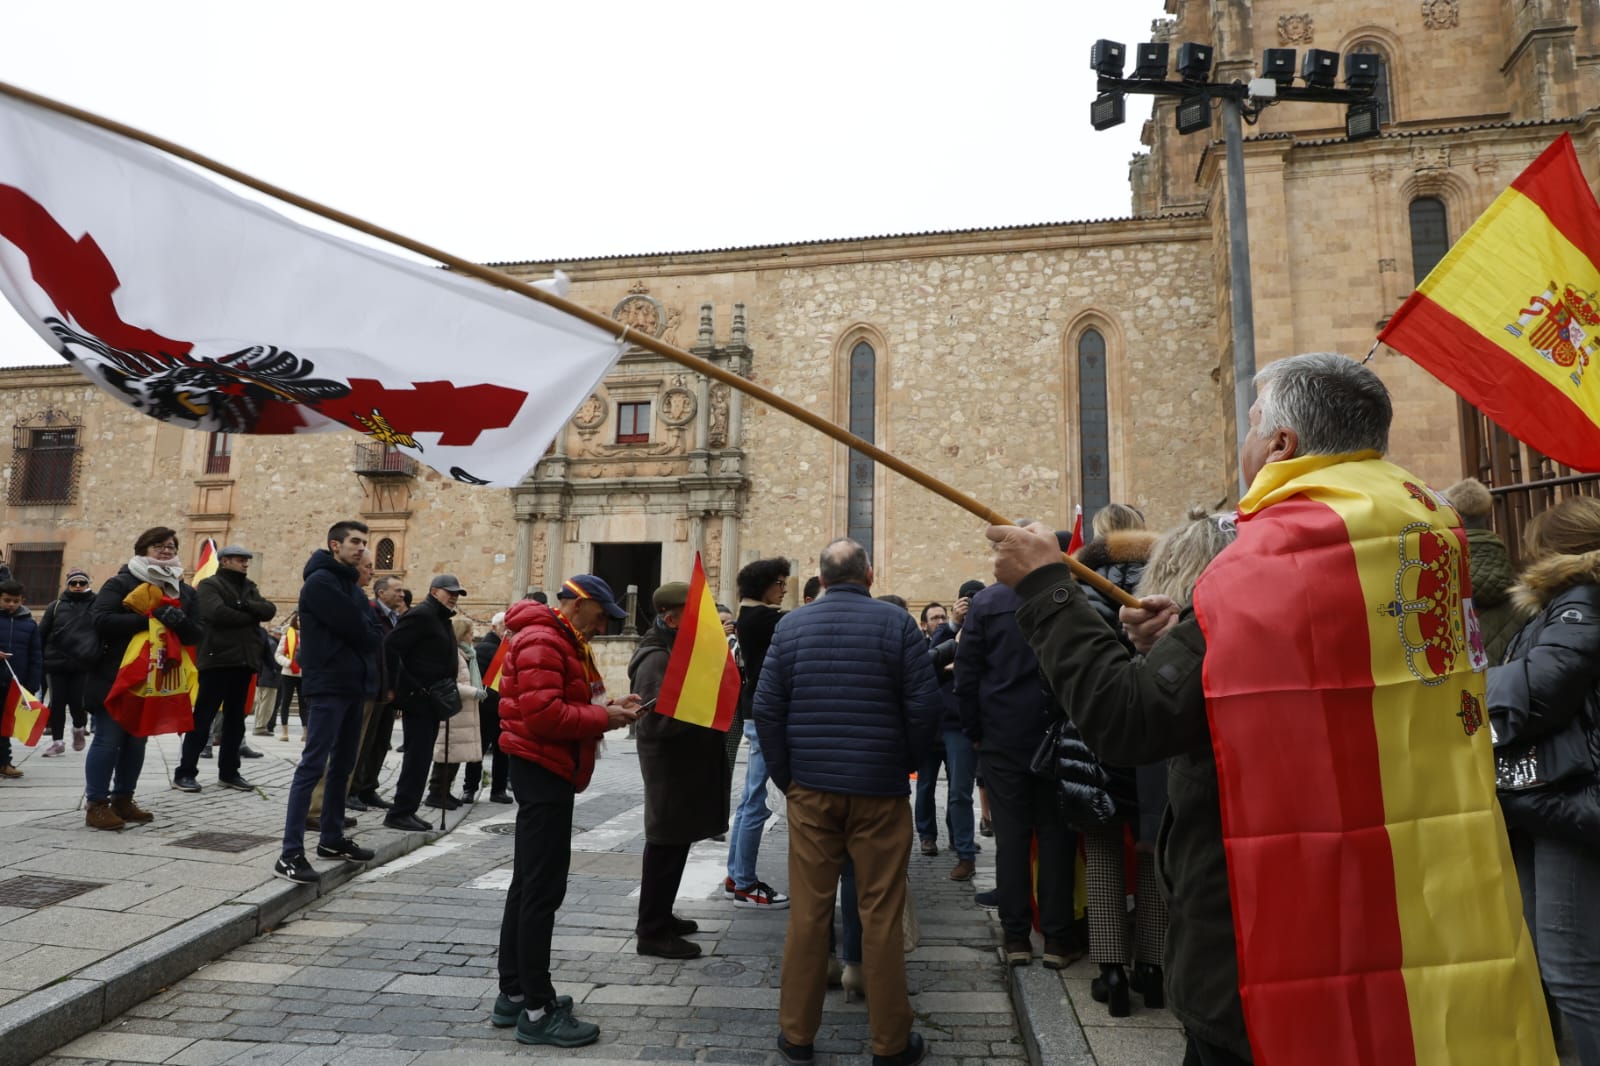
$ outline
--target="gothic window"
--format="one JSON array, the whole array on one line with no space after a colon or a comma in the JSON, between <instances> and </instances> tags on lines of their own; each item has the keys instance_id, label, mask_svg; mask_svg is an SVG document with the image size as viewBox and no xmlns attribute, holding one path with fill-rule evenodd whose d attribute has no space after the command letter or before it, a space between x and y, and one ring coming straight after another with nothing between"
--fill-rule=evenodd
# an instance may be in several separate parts
<instances>
[{"instance_id":1,"label":"gothic window","mask_svg":"<svg viewBox=\"0 0 1600 1066\"><path fill-rule=\"evenodd\" d=\"M617 444L648 443L650 439L649 425L651 402L643 402L626 402L618 404L618 424L616 440Z\"/></svg>"},{"instance_id":2,"label":"gothic window","mask_svg":"<svg viewBox=\"0 0 1600 1066\"><path fill-rule=\"evenodd\" d=\"M228 474L231 462L231 434L224 432L211 432L208 439L205 472L209 475Z\"/></svg>"},{"instance_id":3,"label":"gothic window","mask_svg":"<svg viewBox=\"0 0 1600 1066\"><path fill-rule=\"evenodd\" d=\"M1377 81L1374 87L1373 98L1379 105L1379 118L1381 126L1388 127L1393 119L1393 98L1389 75L1390 61L1387 51L1380 43L1374 40L1357 41L1347 50L1351 53L1366 53L1378 55L1379 61L1379 72Z\"/></svg>"},{"instance_id":4,"label":"gothic window","mask_svg":"<svg viewBox=\"0 0 1600 1066\"><path fill-rule=\"evenodd\" d=\"M1080 451L1080 474L1082 489L1082 503L1086 528L1096 511L1110 502L1109 483L1109 433L1106 366L1107 348L1104 337L1097 329L1089 328L1081 334L1077 342Z\"/></svg>"},{"instance_id":5,"label":"gothic window","mask_svg":"<svg viewBox=\"0 0 1600 1066\"><path fill-rule=\"evenodd\" d=\"M7 502L16 505L73 503L76 495L79 448L78 428L46 425L34 427L18 425L14 429L14 450Z\"/></svg>"},{"instance_id":6,"label":"gothic window","mask_svg":"<svg viewBox=\"0 0 1600 1066\"><path fill-rule=\"evenodd\" d=\"M1419 284L1445 256L1450 246L1445 204L1439 198L1426 197L1413 200L1410 206L1410 225L1414 279L1414 284Z\"/></svg>"},{"instance_id":7,"label":"gothic window","mask_svg":"<svg viewBox=\"0 0 1600 1066\"><path fill-rule=\"evenodd\" d=\"M384 537L378 541L375 551L374 565L376 570L386 571L395 569L395 544L392 538Z\"/></svg>"},{"instance_id":8,"label":"gothic window","mask_svg":"<svg viewBox=\"0 0 1600 1066\"><path fill-rule=\"evenodd\" d=\"M861 341L852 348L849 361L848 430L869 443L875 443L875 415L876 353L869 343ZM871 457L851 448L848 459L847 536L863 545L870 558L873 554L875 465Z\"/></svg>"}]
</instances>

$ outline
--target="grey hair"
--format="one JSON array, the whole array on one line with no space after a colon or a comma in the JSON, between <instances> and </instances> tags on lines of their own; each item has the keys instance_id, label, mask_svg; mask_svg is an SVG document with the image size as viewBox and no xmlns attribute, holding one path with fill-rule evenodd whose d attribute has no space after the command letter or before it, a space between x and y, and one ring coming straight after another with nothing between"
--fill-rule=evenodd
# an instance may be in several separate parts
<instances>
[{"instance_id":1,"label":"grey hair","mask_svg":"<svg viewBox=\"0 0 1600 1066\"><path fill-rule=\"evenodd\" d=\"M826 545L819 558L819 573L823 585L829 587L844 583L867 584L870 567L870 562L866 550L860 543L848 538L840 538Z\"/></svg>"},{"instance_id":2,"label":"grey hair","mask_svg":"<svg viewBox=\"0 0 1600 1066\"><path fill-rule=\"evenodd\" d=\"M506 611L499 611L493 615L490 622L491 626L500 625L505 621Z\"/></svg>"},{"instance_id":3,"label":"grey hair","mask_svg":"<svg viewBox=\"0 0 1600 1066\"><path fill-rule=\"evenodd\" d=\"M1259 371L1254 380L1259 398L1260 419L1257 434L1263 437L1286 427L1298 435L1297 455L1336 455L1368 450L1386 453L1393 412L1389 392L1375 372L1358 362L1337 353L1307 353L1274 362Z\"/></svg>"},{"instance_id":4,"label":"grey hair","mask_svg":"<svg viewBox=\"0 0 1600 1066\"><path fill-rule=\"evenodd\" d=\"M1193 508L1188 513L1188 521L1164 533L1154 545L1135 594L1142 597L1158 594L1169 596L1182 607L1191 602L1196 581L1215 556L1234 541L1237 532L1232 513L1209 514L1202 508Z\"/></svg>"}]
</instances>

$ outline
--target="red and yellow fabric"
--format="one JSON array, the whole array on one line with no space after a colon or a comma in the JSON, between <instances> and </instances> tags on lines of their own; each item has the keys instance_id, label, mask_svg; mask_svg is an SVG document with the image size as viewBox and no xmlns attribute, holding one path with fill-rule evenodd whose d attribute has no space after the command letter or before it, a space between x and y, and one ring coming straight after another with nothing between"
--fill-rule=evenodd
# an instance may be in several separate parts
<instances>
[{"instance_id":1,"label":"red and yellow fabric","mask_svg":"<svg viewBox=\"0 0 1600 1066\"><path fill-rule=\"evenodd\" d=\"M488 669L484 677L485 688L492 691L499 692L504 672L504 664L509 646L509 640L502 639L490 661Z\"/></svg>"},{"instance_id":2,"label":"red and yellow fabric","mask_svg":"<svg viewBox=\"0 0 1600 1066\"><path fill-rule=\"evenodd\" d=\"M19 741L26 746L35 746L41 738L49 718L48 708L35 696L26 689L8 666L9 682L2 712L0 712L0 734Z\"/></svg>"},{"instance_id":3,"label":"red and yellow fabric","mask_svg":"<svg viewBox=\"0 0 1600 1066\"><path fill-rule=\"evenodd\" d=\"M681 721L726 732L732 725L741 685L740 674L717 611L714 598L708 586L700 557L697 552L683 617L670 656L655 708L656 713Z\"/></svg>"},{"instance_id":4,"label":"red and yellow fabric","mask_svg":"<svg viewBox=\"0 0 1600 1066\"><path fill-rule=\"evenodd\" d=\"M1311 456L1266 465L1241 503L1238 540L1216 559L1197 585L1193 602L1207 642L1203 679L1217 767L1244 1011L1256 1066L1554 1066L1556 1058L1495 785L1484 701L1483 653L1471 608L1464 539L1454 510L1400 468L1366 452L1356 456Z\"/></svg>"},{"instance_id":5,"label":"red and yellow fabric","mask_svg":"<svg viewBox=\"0 0 1600 1066\"><path fill-rule=\"evenodd\" d=\"M297 627L290 626L284 630L282 641L284 658L288 660L288 665L285 669L290 676L301 676L301 668L298 656L300 641L300 633Z\"/></svg>"},{"instance_id":6,"label":"red and yellow fabric","mask_svg":"<svg viewBox=\"0 0 1600 1066\"><path fill-rule=\"evenodd\" d=\"M158 620L151 618L146 631L138 634L130 641L104 703L108 713L130 735L140 737L189 732L194 728L193 707L198 685L198 673L192 648L183 645L176 635Z\"/></svg>"},{"instance_id":7,"label":"red and yellow fabric","mask_svg":"<svg viewBox=\"0 0 1600 1066\"><path fill-rule=\"evenodd\" d=\"M1600 351L1600 209L1580 167L1570 135L1562 135L1499 196L1393 316L1378 338L1414 360L1517 438L1562 463L1583 471L1600 471L1600 369L1591 365Z\"/></svg>"},{"instance_id":8,"label":"red and yellow fabric","mask_svg":"<svg viewBox=\"0 0 1600 1066\"><path fill-rule=\"evenodd\" d=\"M214 539L209 538L202 544L192 584L198 585L199 582L214 575L219 569L218 549Z\"/></svg>"}]
</instances>

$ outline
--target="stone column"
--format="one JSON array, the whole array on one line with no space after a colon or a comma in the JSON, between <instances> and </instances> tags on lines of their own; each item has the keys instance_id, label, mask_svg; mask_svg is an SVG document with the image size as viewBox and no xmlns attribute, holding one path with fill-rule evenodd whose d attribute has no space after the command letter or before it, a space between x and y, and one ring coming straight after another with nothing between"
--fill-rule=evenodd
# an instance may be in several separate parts
<instances>
[{"instance_id":1,"label":"stone column","mask_svg":"<svg viewBox=\"0 0 1600 1066\"><path fill-rule=\"evenodd\" d=\"M741 443L743 392L738 389L729 388L729 402L727 436L724 448L729 450L739 448Z\"/></svg>"},{"instance_id":2,"label":"stone column","mask_svg":"<svg viewBox=\"0 0 1600 1066\"><path fill-rule=\"evenodd\" d=\"M516 542L513 562L512 599L522 598L527 593L531 567L532 521L531 516L518 513L514 516L516 520Z\"/></svg>"},{"instance_id":3,"label":"stone column","mask_svg":"<svg viewBox=\"0 0 1600 1066\"><path fill-rule=\"evenodd\" d=\"M723 526L722 530L718 601L731 606L736 605L738 601L736 579L739 568L739 551L738 516L731 514L723 514L722 519Z\"/></svg>"},{"instance_id":4,"label":"stone column","mask_svg":"<svg viewBox=\"0 0 1600 1066\"><path fill-rule=\"evenodd\" d=\"M702 375L698 375L697 406L694 431L695 435L693 448L702 453L708 448L709 432L709 407L710 379Z\"/></svg>"},{"instance_id":5,"label":"stone column","mask_svg":"<svg viewBox=\"0 0 1600 1066\"><path fill-rule=\"evenodd\" d=\"M553 602L555 592L567 575L563 569L564 522L558 515L547 518L546 542L545 590Z\"/></svg>"}]
</instances>

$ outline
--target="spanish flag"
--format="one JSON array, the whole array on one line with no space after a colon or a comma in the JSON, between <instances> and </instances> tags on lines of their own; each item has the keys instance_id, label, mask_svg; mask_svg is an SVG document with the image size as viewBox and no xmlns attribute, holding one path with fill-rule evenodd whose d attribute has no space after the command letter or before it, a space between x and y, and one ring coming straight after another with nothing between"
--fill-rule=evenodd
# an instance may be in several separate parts
<instances>
[{"instance_id":1,"label":"spanish flag","mask_svg":"<svg viewBox=\"0 0 1600 1066\"><path fill-rule=\"evenodd\" d=\"M741 685L740 674L717 612L714 598L708 587L701 560L697 552L683 619L669 658L665 677L654 709L656 713L682 721L726 732L733 721Z\"/></svg>"},{"instance_id":2,"label":"spanish flag","mask_svg":"<svg viewBox=\"0 0 1600 1066\"><path fill-rule=\"evenodd\" d=\"M498 693L504 673L504 664L509 646L509 640L502 638L490 662L484 677L485 688Z\"/></svg>"},{"instance_id":3,"label":"spanish flag","mask_svg":"<svg viewBox=\"0 0 1600 1066\"><path fill-rule=\"evenodd\" d=\"M202 545L192 584L196 585L201 581L215 574L219 570L218 550L214 539L208 538Z\"/></svg>"},{"instance_id":4,"label":"spanish flag","mask_svg":"<svg viewBox=\"0 0 1600 1066\"><path fill-rule=\"evenodd\" d=\"M1372 453L1308 456L1265 465L1241 504L1238 539L1208 567L1194 591L1196 614L1206 638L1204 685L1215 754L1244 1013L1256 1066L1555 1066L1556 1056L1494 779L1484 699L1484 654L1471 607L1465 542L1455 511L1406 472Z\"/></svg>"},{"instance_id":5,"label":"spanish flag","mask_svg":"<svg viewBox=\"0 0 1600 1066\"><path fill-rule=\"evenodd\" d=\"M0 719L0 735L15 739L30 747L38 743L48 722L49 714L48 708L35 696L26 689L7 664L10 679Z\"/></svg>"},{"instance_id":6,"label":"spanish flag","mask_svg":"<svg viewBox=\"0 0 1600 1066\"><path fill-rule=\"evenodd\" d=\"M1487 210L1418 287L1389 322L1378 338L1414 360L1511 434L1554 460L1580 471L1600 471L1600 368L1590 367L1600 347L1600 211L1580 167L1571 136L1565 134L1540 155Z\"/></svg>"},{"instance_id":7,"label":"spanish flag","mask_svg":"<svg viewBox=\"0 0 1600 1066\"><path fill-rule=\"evenodd\" d=\"M105 709L118 724L133 737L147 737L169 733L184 733L193 730L193 704L198 688L198 674L193 649L182 644L176 634L154 618L150 618L147 629L135 635L128 645L117 673L104 700Z\"/></svg>"}]
</instances>

